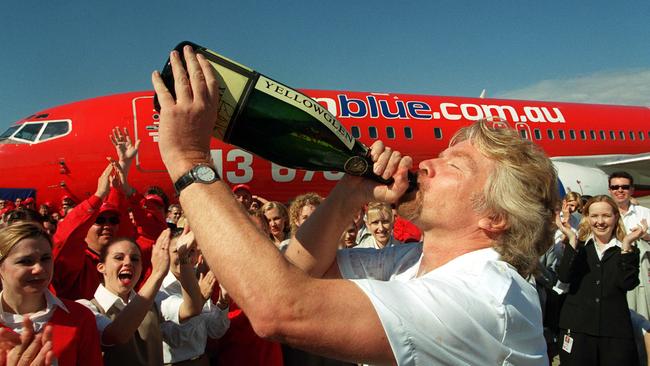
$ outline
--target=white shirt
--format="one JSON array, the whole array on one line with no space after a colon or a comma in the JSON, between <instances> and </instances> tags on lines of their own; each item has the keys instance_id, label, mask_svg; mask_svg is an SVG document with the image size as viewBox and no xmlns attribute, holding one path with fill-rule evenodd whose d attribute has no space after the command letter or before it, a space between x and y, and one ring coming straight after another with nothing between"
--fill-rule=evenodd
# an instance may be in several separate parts
<instances>
[{"instance_id":1,"label":"white shirt","mask_svg":"<svg viewBox=\"0 0 650 366\"><path fill-rule=\"evenodd\" d=\"M543 335L542 314L537 293L534 287L518 274L512 266L500 260L497 252L491 248L474 251L458 257L440 267L416 278L422 255L422 243L408 243L403 245L385 248L381 250L363 249L345 249L339 251L337 257L340 269L344 277L352 279L370 299L379 317L398 365L547 365L546 344Z\"/></svg>"},{"instance_id":2,"label":"white shirt","mask_svg":"<svg viewBox=\"0 0 650 366\"><path fill-rule=\"evenodd\" d=\"M170 271L164 279L156 300L160 305L161 311L165 320L161 325L161 329L163 336L163 358L165 363L175 363L193 359L203 355L208 338L220 338L229 328L228 308L221 310L209 300L204 305L202 313L189 319L182 323L178 322L178 310L183 301L181 284ZM179 304L175 311L170 308Z\"/></svg>"},{"instance_id":3,"label":"white shirt","mask_svg":"<svg viewBox=\"0 0 650 366\"><path fill-rule=\"evenodd\" d=\"M642 219L646 219L650 226L650 209L638 205L630 204L628 210L622 217L625 227L626 233L630 233L636 226L638 226ZM650 233L650 227L647 232Z\"/></svg>"},{"instance_id":4,"label":"white shirt","mask_svg":"<svg viewBox=\"0 0 650 366\"><path fill-rule=\"evenodd\" d=\"M127 306L128 302L124 302L120 297L114 294L105 288L103 284L100 284L94 294L94 298L104 310L107 314L110 309L114 307L121 311ZM100 334L100 339L102 339L103 331L112 321L109 317L104 314L100 313L99 309L90 301L86 299L80 299L75 301L85 306L91 310L95 316L97 327ZM137 295L132 289L127 300L130 301Z\"/></svg>"},{"instance_id":5,"label":"white shirt","mask_svg":"<svg viewBox=\"0 0 650 366\"><path fill-rule=\"evenodd\" d=\"M585 243L589 242L590 240L593 241L593 242L599 261L602 261L602 258L605 251L614 246L621 247L621 244L619 240L614 236L613 236L607 244L601 249L601 247L597 242L593 235L594 234L590 234L585 241Z\"/></svg>"},{"instance_id":6,"label":"white shirt","mask_svg":"<svg viewBox=\"0 0 650 366\"><path fill-rule=\"evenodd\" d=\"M60 308L69 314L69 311L62 301L55 296L48 290L45 289L44 293L46 301L46 305L45 309L32 313L29 317L33 324L34 330L37 333L47 324L53 315L57 308ZM0 322L20 335L23 329L23 315L6 312L5 311L2 305L2 301L0 299ZM0 290L0 297L1 299L4 293Z\"/></svg>"}]
</instances>

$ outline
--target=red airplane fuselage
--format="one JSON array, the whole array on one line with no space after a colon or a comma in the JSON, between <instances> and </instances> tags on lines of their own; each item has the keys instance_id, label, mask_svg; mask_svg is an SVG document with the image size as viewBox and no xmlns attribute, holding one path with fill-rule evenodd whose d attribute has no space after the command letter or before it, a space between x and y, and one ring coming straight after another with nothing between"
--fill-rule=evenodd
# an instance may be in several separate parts
<instances>
[{"instance_id":1,"label":"red airplane fuselage","mask_svg":"<svg viewBox=\"0 0 650 366\"><path fill-rule=\"evenodd\" d=\"M434 157L448 145L449 140L459 128L483 118L491 120L495 125L517 129L522 136L539 144L555 162L561 181L566 188L586 194L604 193L607 187L606 174L614 170L627 170L633 173L640 188L649 184L647 154L650 150L650 108L642 107L413 95L332 91L302 90L329 110L366 146L378 139L414 158L415 164L424 159ZM134 138L141 140L141 146L129 176L130 183L140 191L151 185L161 186L173 198L174 190L160 158L157 143L158 115L152 104L153 92L145 91L120 94L90 99L43 110L14 124L0 143L0 185L5 195L13 189L35 189L38 202L59 202L62 196L69 195L79 201L94 193L99 175L106 165L106 157L116 155L108 137L113 126L126 127ZM310 190L325 195L342 175L336 172L310 172L284 168L213 138L211 152L219 173L226 182L232 184L247 183L254 193L271 200L285 201Z\"/></svg>"}]
</instances>

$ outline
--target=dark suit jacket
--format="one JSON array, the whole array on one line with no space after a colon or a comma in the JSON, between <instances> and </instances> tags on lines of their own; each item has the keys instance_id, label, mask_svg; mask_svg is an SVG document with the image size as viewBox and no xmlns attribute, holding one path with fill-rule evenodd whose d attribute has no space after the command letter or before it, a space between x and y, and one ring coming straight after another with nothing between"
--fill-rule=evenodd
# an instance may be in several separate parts
<instances>
[{"instance_id":1,"label":"dark suit jacket","mask_svg":"<svg viewBox=\"0 0 650 366\"><path fill-rule=\"evenodd\" d=\"M626 296L626 292L636 287L639 283L639 251L635 246L631 253L621 254L621 250L618 246L610 248L604 252L602 260L598 259L593 240L589 240L585 243L580 241L576 252L571 245L566 245L558 272L559 280L570 284L570 288L560 314L560 328L596 336L600 336L620 338L633 338L632 326Z\"/></svg>"}]
</instances>

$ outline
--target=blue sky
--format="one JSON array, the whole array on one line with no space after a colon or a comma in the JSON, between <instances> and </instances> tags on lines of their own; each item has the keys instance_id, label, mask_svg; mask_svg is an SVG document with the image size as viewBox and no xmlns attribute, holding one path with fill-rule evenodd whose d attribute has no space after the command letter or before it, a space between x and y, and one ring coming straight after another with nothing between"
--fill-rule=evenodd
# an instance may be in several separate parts
<instances>
[{"instance_id":1,"label":"blue sky","mask_svg":"<svg viewBox=\"0 0 650 366\"><path fill-rule=\"evenodd\" d=\"M172 47L181 40L194 41L289 85L299 88L327 89L445 95L476 96L485 88L491 97L645 105L650 105L650 1L401 1L215 1L161 1L46 1L25 0L4 2L0 16L0 43L3 47L0 68L4 74L0 91L0 127L4 128L12 122L41 109L91 97L129 91L150 89L150 72L161 67Z\"/></svg>"}]
</instances>

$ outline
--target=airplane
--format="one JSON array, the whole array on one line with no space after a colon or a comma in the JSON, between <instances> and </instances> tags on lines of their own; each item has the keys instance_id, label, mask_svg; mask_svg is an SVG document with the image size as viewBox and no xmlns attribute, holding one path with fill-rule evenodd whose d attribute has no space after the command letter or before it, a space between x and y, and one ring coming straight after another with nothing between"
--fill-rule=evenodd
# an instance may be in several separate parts
<instances>
[{"instance_id":1,"label":"airplane","mask_svg":"<svg viewBox=\"0 0 650 366\"><path fill-rule=\"evenodd\" d=\"M650 193L650 107L644 107L496 99L459 97L341 91L301 90L331 112L358 139L368 147L379 138L389 146L413 157L415 168L419 161L436 155L448 146L449 140L458 129L480 119L486 119L498 127L515 129L521 136L540 145L552 160L558 172L559 182L563 189L589 195L607 194L607 174L617 170L626 170L634 176L638 196ZM148 186L160 186L173 201L176 193L160 158L157 144L159 117L153 106L153 91L140 91L98 97L46 109L15 122L0 137L0 198L36 197L39 202L60 202L62 196L69 196L78 203L95 192L97 179L105 166L107 156L116 156L109 139L110 130L115 126L128 128L132 137L142 141L129 177L131 185L141 192ZM253 193L270 200L286 202L301 193L316 192L325 196L343 173L302 171L283 167L213 138L211 144L211 154L219 174L230 185L247 184Z\"/></svg>"}]
</instances>

